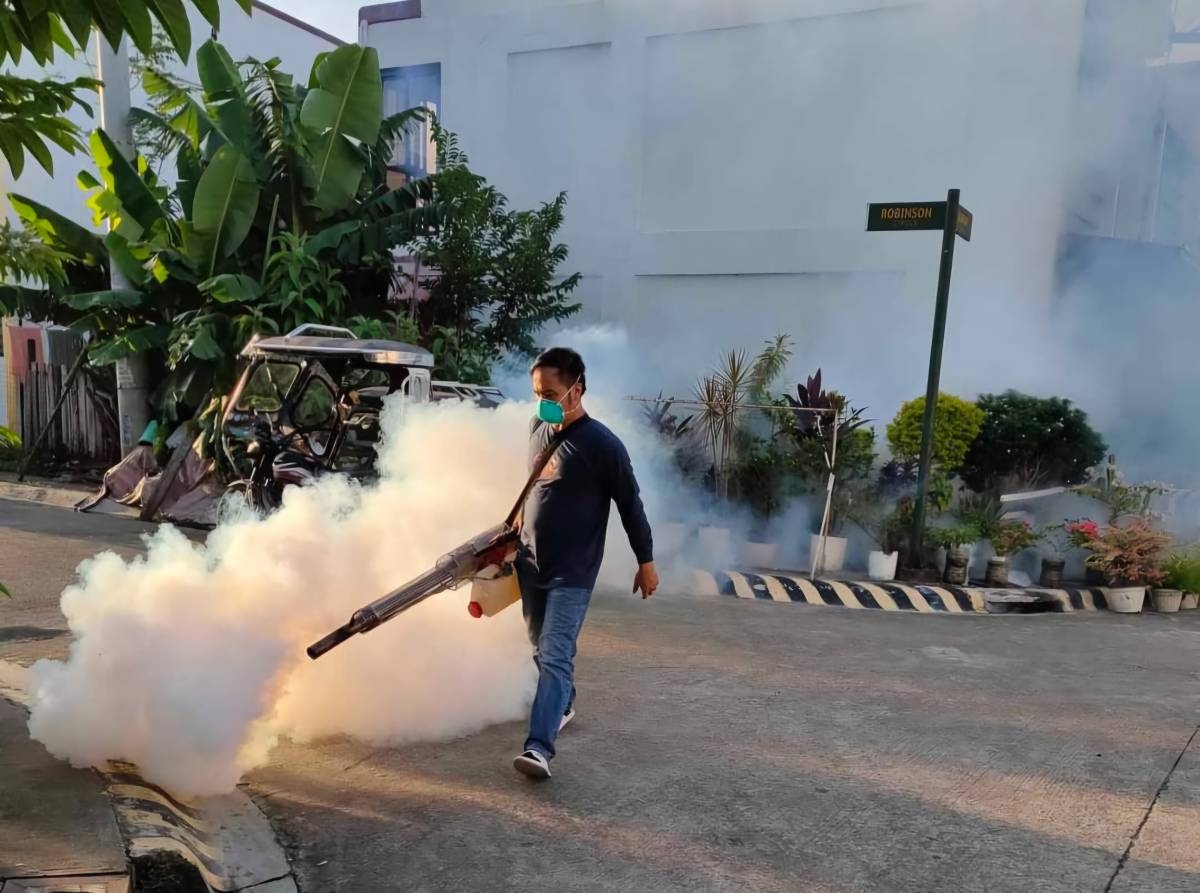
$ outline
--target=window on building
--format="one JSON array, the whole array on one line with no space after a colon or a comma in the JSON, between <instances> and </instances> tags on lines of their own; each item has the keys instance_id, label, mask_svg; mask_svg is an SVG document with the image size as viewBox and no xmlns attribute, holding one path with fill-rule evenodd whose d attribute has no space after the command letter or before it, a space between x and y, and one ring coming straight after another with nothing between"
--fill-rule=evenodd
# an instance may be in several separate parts
<instances>
[{"instance_id":1,"label":"window on building","mask_svg":"<svg viewBox=\"0 0 1200 893\"><path fill-rule=\"evenodd\" d=\"M384 116L390 116L415 107L423 107L439 117L441 112L441 67L440 63L406 66L383 69ZM388 174L389 186L396 188L411 180L423 178L434 171L437 156L431 140L432 131L429 122L412 122L394 150Z\"/></svg>"}]
</instances>

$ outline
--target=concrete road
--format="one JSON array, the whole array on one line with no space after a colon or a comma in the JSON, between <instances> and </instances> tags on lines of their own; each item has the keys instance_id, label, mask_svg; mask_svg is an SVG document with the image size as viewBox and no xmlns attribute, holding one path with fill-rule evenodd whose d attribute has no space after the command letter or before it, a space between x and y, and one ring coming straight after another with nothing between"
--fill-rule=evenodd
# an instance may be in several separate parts
<instances>
[{"instance_id":1,"label":"concrete road","mask_svg":"<svg viewBox=\"0 0 1200 893\"><path fill-rule=\"evenodd\" d=\"M512 772L510 761L525 731L515 723L452 743L376 749L344 738L306 746L285 744L247 781L289 847L304 891L421 890L1107 891L1200 891L1200 615L932 616L838 610L727 599L657 598L646 604L599 594L588 619L579 657L579 718L563 737L552 781L537 786ZM23 598L48 602L87 548L137 547L136 529L130 523L0 503L0 572ZM0 605L0 656L21 661L64 650L62 636L19 643L3 631L10 622L52 629L61 619ZM10 566L36 557L46 565L38 574L14 579Z\"/></svg>"}]
</instances>

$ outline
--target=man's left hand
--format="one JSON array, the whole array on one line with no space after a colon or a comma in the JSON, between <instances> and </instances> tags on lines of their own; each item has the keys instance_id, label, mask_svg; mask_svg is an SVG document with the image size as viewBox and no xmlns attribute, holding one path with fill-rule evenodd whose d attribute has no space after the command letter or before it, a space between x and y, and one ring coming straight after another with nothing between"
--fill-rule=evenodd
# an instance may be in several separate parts
<instances>
[{"instance_id":1,"label":"man's left hand","mask_svg":"<svg viewBox=\"0 0 1200 893\"><path fill-rule=\"evenodd\" d=\"M643 599L647 599L654 594L659 585L659 576L653 562L640 565L635 577L632 592L641 591Z\"/></svg>"}]
</instances>

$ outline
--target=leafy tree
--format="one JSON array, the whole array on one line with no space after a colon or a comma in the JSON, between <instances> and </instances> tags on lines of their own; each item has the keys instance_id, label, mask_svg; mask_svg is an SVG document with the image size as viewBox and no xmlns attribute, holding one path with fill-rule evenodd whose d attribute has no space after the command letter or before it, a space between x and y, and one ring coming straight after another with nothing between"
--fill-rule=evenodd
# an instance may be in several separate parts
<instances>
[{"instance_id":1,"label":"leafy tree","mask_svg":"<svg viewBox=\"0 0 1200 893\"><path fill-rule=\"evenodd\" d=\"M971 445L963 467L963 479L974 490L981 491L994 488L1009 480L1023 484L1078 485L1086 479L1088 470L1104 458L1106 447L1101 437L1089 426L1086 414L1063 398L1040 398L1012 391L997 395L983 395L976 404L985 415L981 431Z\"/></svg>"},{"instance_id":2,"label":"leafy tree","mask_svg":"<svg viewBox=\"0 0 1200 893\"><path fill-rule=\"evenodd\" d=\"M954 472L961 468L970 447L981 429L984 419L984 412L973 404L952 395L942 393L938 395L933 438L933 458L946 472ZM887 428L887 436L893 457L901 461L915 459L920 455L926 397L921 396L904 404Z\"/></svg>"},{"instance_id":3,"label":"leafy tree","mask_svg":"<svg viewBox=\"0 0 1200 893\"><path fill-rule=\"evenodd\" d=\"M532 211L510 211L504 195L468 168L468 159L451 134L438 130L439 172L435 179L435 190L443 224L420 233L411 246L424 264L440 272L432 283L429 299L420 304L416 313L420 332L429 340L439 361L438 374L471 382L486 383L491 365L505 353L530 354L535 350L534 333L547 322L564 320L578 311L580 305L569 300L581 277L577 273L558 280L556 270L567 260L567 246L553 241L564 220L566 193Z\"/></svg>"},{"instance_id":4,"label":"leafy tree","mask_svg":"<svg viewBox=\"0 0 1200 893\"><path fill-rule=\"evenodd\" d=\"M184 58L190 56L191 36L187 5L181 0L0 0L0 64L19 61L26 52L41 66L49 64L60 51L72 56L86 49L94 27L115 47L126 35L140 52L149 52L153 44L155 21L163 29L172 47ZM48 173L54 174L49 144L55 144L71 153L82 149L82 134L78 126L64 116L76 105L91 115L91 107L79 97L79 92L95 90L99 82L90 78L78 78L66 83L22 78L7 72L0 73L0 149L16 178L24 169L26 153L33 156ZM220 26L219 0L190 0L195 7L214 29ZM252 0L236 0L248 14Z\"/></svg>"}]
</instances>

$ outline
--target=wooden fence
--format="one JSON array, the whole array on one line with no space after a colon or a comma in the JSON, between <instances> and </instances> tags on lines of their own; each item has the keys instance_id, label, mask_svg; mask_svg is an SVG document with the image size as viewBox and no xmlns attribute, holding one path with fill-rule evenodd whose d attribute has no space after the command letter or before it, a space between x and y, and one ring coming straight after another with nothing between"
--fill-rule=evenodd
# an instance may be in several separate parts
<instances>
[{"instance_id":1,"label":"wooden fence","mask_svg":"<svg viewBox=\"0 0 1200 893\"><path fill-rule=\"evenodd\" d=\"M40 446L33 464L41 464L52 458L57 461L79 461L106 467L120 460L120 445L115 408L115 384L110 385L103 373L84 367L71 384L67 397ZM23 382L10 380L9 386L18 389L19 433L27 450L32 447L38 435L46 425L62 392L69 370L65 366L36 364L27 371Z\"/></svg>"}]
</instances>

